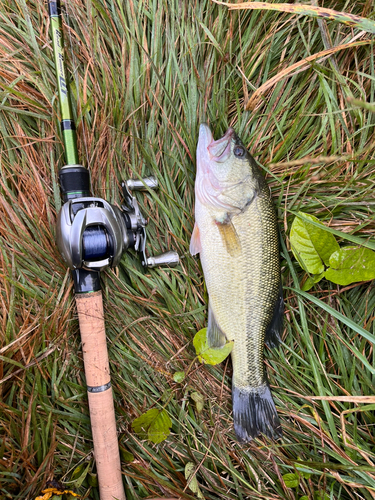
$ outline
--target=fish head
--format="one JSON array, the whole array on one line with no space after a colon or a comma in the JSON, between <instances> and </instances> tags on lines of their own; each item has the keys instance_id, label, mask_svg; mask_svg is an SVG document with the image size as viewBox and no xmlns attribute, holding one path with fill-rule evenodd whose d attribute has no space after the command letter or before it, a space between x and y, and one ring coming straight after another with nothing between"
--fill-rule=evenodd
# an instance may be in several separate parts
<instances>
[{"instance_id":1,"label":"fish head","mask_svg":"<svg viewBox=\"0 0 375 500\"><path fill-rule=\"evenodd\" d=\"M212 133L207 124L201 124L197 149L197 166L196 193L202 203L223 209L240 209L252 199L259 183L260 169L245 147L233 128L229 128L222 138L215 141Z\"/></svg>"}]
</instances>

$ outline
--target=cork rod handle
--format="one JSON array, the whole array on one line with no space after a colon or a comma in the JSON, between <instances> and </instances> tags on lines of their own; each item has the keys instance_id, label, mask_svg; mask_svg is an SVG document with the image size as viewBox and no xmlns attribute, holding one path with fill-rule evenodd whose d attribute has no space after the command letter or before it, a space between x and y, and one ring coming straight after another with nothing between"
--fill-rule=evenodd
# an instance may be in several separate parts
<instances>
[{"instance_id":1,"label":"cork rod handle","mask_svg":"<svg viewBox=\"0 0 375 500\"><path fill-rule=\"evenodd\" d=\"M81 337L88 396L95 457L98 475L100 500L125 500L125 494L122 479L120 458L115 417L113 395L111 386L108 353L106 339L102 295L101 291L91 293L77 294L76 299Z\"/></svg>"}]
</instances>

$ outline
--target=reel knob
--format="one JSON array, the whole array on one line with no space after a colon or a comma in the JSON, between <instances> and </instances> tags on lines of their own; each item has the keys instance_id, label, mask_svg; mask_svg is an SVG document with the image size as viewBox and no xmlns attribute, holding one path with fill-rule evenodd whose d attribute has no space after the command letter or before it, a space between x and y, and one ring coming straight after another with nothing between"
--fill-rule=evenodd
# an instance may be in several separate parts
<instances>
[{"instance_id":1,"label":"reel knob","mask_svg":"<svg viewBox=\"0 0 375 500\"><path fill-rule=\"evenodd\" d=\"M147 187L151 189L157 189L158 187L158 182L155 176L150 176L142 179L129 179L125 181L125 183L127 187L130 191L147 191Z\"/></svg>"},{"instance_id":2,"label":"reel knob","mask_svg":"<svg viewBox=\"0 0 375 500\"><path fill-rule=\"evenodd\" d=\"M149 268L153 268L158 266L165 267L176 267L179 263L179 256L177 252L173 251L169 251L159 255L153 256L148 257L143 264Z\"/></svg>"}]
</instances>

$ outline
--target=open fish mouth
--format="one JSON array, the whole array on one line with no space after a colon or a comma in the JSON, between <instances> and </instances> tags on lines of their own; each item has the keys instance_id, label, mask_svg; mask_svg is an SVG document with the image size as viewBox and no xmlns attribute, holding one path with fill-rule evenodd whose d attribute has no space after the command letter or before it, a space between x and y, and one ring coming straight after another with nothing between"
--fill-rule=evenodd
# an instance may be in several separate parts
<instances>
[{"instance_id":1,"label":"open fish mouth","mask_svg":"<svg viewBox=\"0 0 375 500\"><path fill-rule=\"evenodd\" d=\"M221 162L225 161L228 157L230 153L230 144L232 139L235 134L234 130L231 128L228 129L224 136L216 141L215 142L211 131L207 124L202 124L201 123L199 133L198 150L204 155L208 155L208 159L214 161Z\"/></svg>"}]
</instances>

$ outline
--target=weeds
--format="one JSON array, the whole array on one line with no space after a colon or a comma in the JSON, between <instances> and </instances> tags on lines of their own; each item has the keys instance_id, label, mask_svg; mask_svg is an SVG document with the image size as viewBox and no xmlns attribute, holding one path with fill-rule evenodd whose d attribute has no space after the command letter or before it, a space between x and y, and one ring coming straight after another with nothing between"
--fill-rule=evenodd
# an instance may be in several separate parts
<instances>
[{"instance_id":1,"label":"weeds","mask_svg":"<svg viewBox=\"0 0 375 500\"><path fill-rule=\"evenodd\" d=\"M372 35L339 23L268 11L232 11L210 2L73 0L66 5L66 37L81 161L90 168L94 193L120 205L120 180L129 176L156 175L161 189L138 197L141 209L150 219L149 251L153 254L173 246L181 255L181 266L171 271L153 270L145 274L133 253L125 254L118 269L103 274L108 342L123 458L123 470L128 499L164 497L195 498L187 485L186 464L192 464L199 489L206 499L359 499L375 498L374 453L374 353L373 349L375 290L371 282L341 287L322 280L307 294L298 286L304 274L290 251L289 236L294 214L299 211L314 215L331 229L370 241L374 232L374 126L375 79ZM2 150L0 172L1 344L0 348L1 432L0 454L1 494L4 498L34 498L52 477L89 498L98 498L81 352L70 278L54 243L55 219L60 206L57 172L63 161L48 15L45 2L1 1L0 46L0 137ZM261 438L248 446L237 445L232 428L230 386L230 362L213 368L195 363L182 383L174 382L173 373L187 370L195 356L191 338L206 324L206 295L199 261L189 255L188 246L193 224L195 153L199 122L209 121L217 137L232 125L266 172L278 211L283 238L282 263L286 308L283 343L279 351L266 351L268 374L284 430L284 439L274 443ZM139 439L131 428L131 421L170 397L166 410L172 423L171 436L158 446ZM326 1L319 6L374 20L370 2ZM298 485L289 488L282 477L288 473L298 474ZM204 407L199 413L191 393L203 395ZM244 110L254 93L259 97L254 111ZM313 56L329 49L345 45L324 59Z\"/></svg>"}]
</instances>

